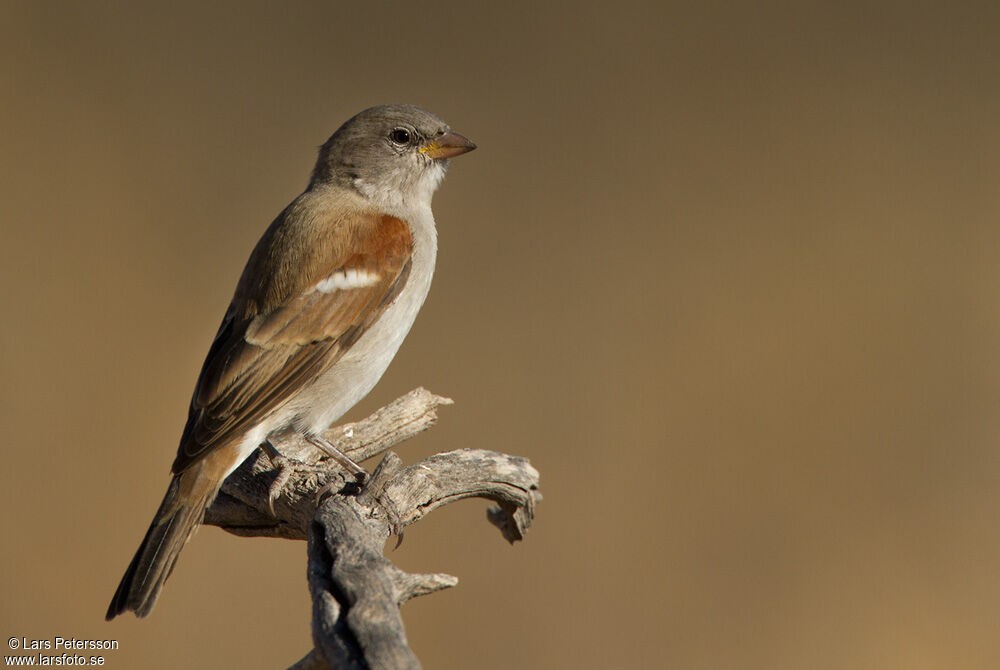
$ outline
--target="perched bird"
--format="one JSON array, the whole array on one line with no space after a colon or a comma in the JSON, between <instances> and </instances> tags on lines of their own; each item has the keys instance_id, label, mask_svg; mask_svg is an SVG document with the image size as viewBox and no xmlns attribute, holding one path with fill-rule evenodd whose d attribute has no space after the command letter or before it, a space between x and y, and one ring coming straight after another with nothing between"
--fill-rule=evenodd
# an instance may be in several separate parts
<instances>
[{"instance_id":1,"label":"perched bird","mask_svg":"<svg viewBox=\"0 0 1000 670\"><path fill-rule=\"evenodd\" d=\"M438 242L430 203L451 158L475 149L475 145L433 114L411 105L388 105L369 108L344 123L321 148L308 187L277 216L254 248L199 375L172 471L173 479L152 523L110 603L106 619L131 610L140 618L149 614L182 549L229 474L269 438L294 430L337 457L339 461L359 475L363 472L321 437L322 432L367 394L380 379L407 334L430 288Z\"/></svg>"}]
</instances>

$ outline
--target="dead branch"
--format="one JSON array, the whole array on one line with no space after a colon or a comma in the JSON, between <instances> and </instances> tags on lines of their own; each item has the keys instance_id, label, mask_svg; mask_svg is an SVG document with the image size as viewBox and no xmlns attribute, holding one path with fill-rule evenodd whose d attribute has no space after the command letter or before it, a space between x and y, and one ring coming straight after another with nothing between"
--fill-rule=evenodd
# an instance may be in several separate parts
<instances>
[{"instance_id":1,"label":"dead branch","mask_svg":"<svg viewBox=\"0 0 1000 670\"><path fill-rule=\"evenodd\" d=\"M465 449L438 454L408 467L389 448L435 425L438 408L453 402L419 387L361 421L329 429L325 436L356 462L386 453L359 495L353 494L352 480L338 465L296 434L274 444L281 454L297 462L294 470L280 475L266 455L258 451L227 479L217 499L206 514L205 522L238 535L308 539L308 583L313 602L312 628L315 648L292 667L301 670L320 668L420 668L407 643L398 606L412 598L456 585L457 578L442 574L413 575L402 572L381 554L386 539L441 506L468 497L482 497L498 503L486 515L510 543L522 539L533 518L535 503L542 498L537 490L539 475L526 459L483 450ZM270 513L269 493L279 476L280 495ZM317 507L317 496L324 491L333 491Z\"/></svg>"}]
</instances>

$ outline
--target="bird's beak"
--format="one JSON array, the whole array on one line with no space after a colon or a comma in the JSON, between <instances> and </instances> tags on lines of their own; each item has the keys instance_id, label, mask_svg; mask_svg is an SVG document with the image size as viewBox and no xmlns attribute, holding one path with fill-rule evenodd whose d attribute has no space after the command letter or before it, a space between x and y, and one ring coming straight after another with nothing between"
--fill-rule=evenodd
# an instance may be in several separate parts
<instances>
[{"instance_id":1,"label":"bird's beak","mask_svg":"<svg viewBox=\"0 0 1000 670\"><path fill-rule=\"evenodd\" d=\"M475 149L477 145L467 138L457 133L450 131L433 139L430 143L419 149L420 153L422 153L433 159L448 159L466 153Z\"/></svg>"}]
</instances>

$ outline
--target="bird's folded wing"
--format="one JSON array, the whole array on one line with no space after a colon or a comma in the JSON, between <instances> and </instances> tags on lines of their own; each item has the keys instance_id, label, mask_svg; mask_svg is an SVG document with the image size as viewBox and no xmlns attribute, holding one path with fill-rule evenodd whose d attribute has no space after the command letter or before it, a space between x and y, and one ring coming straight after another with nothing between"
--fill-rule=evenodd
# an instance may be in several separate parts
<instances>
[{"instance_id":1,"label":"bird's folded wing","mask_svg":"<svg viewBox=\"0 0 1000 670\"><path fill-rule=\"evenodd\" d=\"M275 249L265 236L248 265L236 295L203 366L173 469L180 473L212 449L241 440L244 434L324 371L329 369L385 311L406 284L411 261L412 239L409 226L402 220L382 215L362 214L335 223L337 243L326 245L326 258L314 252L325 245L287 244L285 249ZM301 261L304 265L291 280L273 281L282 267ZM250 271L254 263L262 266Z\"/></svg>"}]
</instances>

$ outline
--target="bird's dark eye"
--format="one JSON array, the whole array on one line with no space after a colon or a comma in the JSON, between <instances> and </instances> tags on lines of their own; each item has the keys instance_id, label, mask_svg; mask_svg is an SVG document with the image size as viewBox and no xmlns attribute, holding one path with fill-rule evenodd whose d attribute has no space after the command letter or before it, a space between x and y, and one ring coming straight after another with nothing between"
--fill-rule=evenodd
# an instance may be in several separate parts
<instances>
[{"instance_id":1,"label":"bird's dark eye","mask_svg":"<svg viewBox=\"0 0 1000 670\"><path fill-rule=\"evenodd\" d=\"M409 143L411 139L411 134L406 128L397 128L390 132L390 139L397 144L404 145Z\"/></svg>"}]
</instances>

